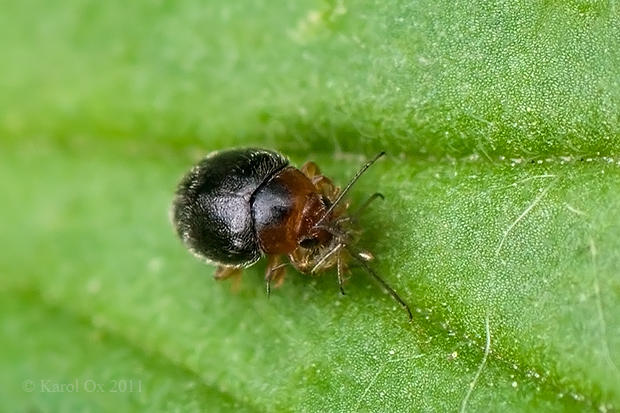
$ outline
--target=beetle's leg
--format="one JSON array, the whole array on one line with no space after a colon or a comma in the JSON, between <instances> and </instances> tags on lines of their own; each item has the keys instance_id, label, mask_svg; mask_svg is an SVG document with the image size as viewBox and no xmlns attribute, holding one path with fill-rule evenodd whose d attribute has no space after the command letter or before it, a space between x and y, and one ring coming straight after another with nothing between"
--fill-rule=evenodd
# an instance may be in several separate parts
<instances>
[{"instance_id":1,"label":"beetle's leg","mask_svg":"<svg viewBox=\"0 0 620 413\"><path fill-rule=\"evenodd\" d=\"M340 188L334 185L330 179L323 175L316 175L310 179L312 183L315 187L322 195L326 197L331 201L335 200L335 199L340 191Z\"/></svg>"},{"instance_id":2,"label":"beetle's leg","mask_svg":"<svg viewBox=\"0 0 620 413\"><path fill-rule=\"evenodd\" d=\"M214 278L219 281L219 280L223 280L234 277L240 276L242 272L243 268L237 267L222 266L218 266L216 271L214 275Z\"/></svg>"},{"instance_id":3,"label":"beetle's leg","mask_svg":"<svg viewBox=\"0 0 620 413\"><path fill-rule=\"evenodd\" d=\"M313 261L311 257L311 251L306 249L298 248L288 255L290 261L293 266L300 272L304 274L310 274L314 266Z\"/></svg>"},{"instance_id":4,"label":"beetle's leg","mask_svg":"<svg viewBox=\"0 0 620 413\"><path fill-rule=\"evenodd\" d=\"M325 176L321 174L319 169L317 165L313 162L309 161L304 164L300 169L303 174L310 179L312 183L319 192L324 196L333 201L339 192L339 188L335 186L331 180Z\"/></svg>"},{"instance_id":5,"label":"beetle's leg","mask_svg":"<svg viewBox=\"0 0 620 413\"><path fill-rule=\"evenodd\" d=\"M342 252L338 255L337 262L337 271L338 279L340 290L342 295L345 295L344 287L344 283L346 282L345 274L349 271L342 256Z\"/></svg>"},{"instance_id":6,"label":"beetle's leg","mask_svg":"<svg viewBox=\"0 0 620 413\"><path fill-rule=\"evenodd\" d=\"M231 278L233 279L231 288L234 293L239 290L241 283L241 275L244 268L237 267L218 266L214 275L214 278L219 281Z\"/></svg>"},{"instance_id":7,"label":"beetle's leg","mask_svg":"<svg viewBox=\"0 0 620 413\"><path fill-rule=\"evenodd\" d=\"M304 163L300 169L302 173L310 179L318 175L320 175L320 171L318 167L315 162L309 161L305 163Z\"/></svg>"},{"instance_id":8,"label":"beetle's leg","mask_svg":"<svg viewBox=\"0 0 620 413\"><path fill-rule=\"evenodd\" d=\"M267 291L267 295L270 296L271 286L272 285L277 288L281 286L284 280L286 273L286 264L281 263L281 256L278 254L273 254L268 256L268 262L265 277Z\"/></svg>"},{"instance_id":9,"label":"beetle's leg","mask_svg":"<svg viewBox=\"0 0 620 413\"><path fill-rule=\"evenodd\" d=\"M329 268L333 266L333 261L334 255L336 255L336 259L339 264L340 260L340 251L344 248L344 244L339 244L333 248L321 257L317 261L311 271L311 273L315 273L321 271L322 267L325 268Z\"/></svg>"},{"instance_id":10,"label":"beetle's leg","mask_svg":"<svg viewBox=\"0 0 620 413\"><path fill-rule=\"evenodd\" d=\"M340 188L334 184L331 180L323 175L318 175L310 179L317 190L322 196L328 200L333 203L337 199L340 192ZM331 213L331 218L338 217L343 215L349 206L349 201L344 199Z\"/></svg>"},{"instance_id":11,"label":"beetle's leg","mask_svg":"<svg viewBox=\"0 0 620 413\"><path fill-rule=\"evenodd\" d=\"M330 179L320 173L318 166L313 162L306 162L300 169L303 174L308 177L314 186L320 194L331 202L334 202L340 193L340 188L335 185ZM348 202L344 202L330 215L335 216L341 216L348 207Z\"/></svg>"}]
</instances>

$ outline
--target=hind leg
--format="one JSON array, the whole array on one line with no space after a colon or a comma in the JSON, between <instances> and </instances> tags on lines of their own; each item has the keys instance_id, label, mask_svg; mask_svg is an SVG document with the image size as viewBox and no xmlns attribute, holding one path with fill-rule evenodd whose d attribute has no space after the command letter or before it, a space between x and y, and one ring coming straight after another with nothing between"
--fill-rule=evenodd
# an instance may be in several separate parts
<instances>
[{"instance_id":1,"label":"hind leg","mask_svg":"<svg viewBox=\"0 0 620 413\"><path fill-rule=\"evenodd\" d=\"M219 281L228 279L232 278L232 284L231 291L236 292L240 289L241 283L241 276L244 269L239 267L234 267L218 266L214 275L214 278Z\"/></svg>"}]
</instances>

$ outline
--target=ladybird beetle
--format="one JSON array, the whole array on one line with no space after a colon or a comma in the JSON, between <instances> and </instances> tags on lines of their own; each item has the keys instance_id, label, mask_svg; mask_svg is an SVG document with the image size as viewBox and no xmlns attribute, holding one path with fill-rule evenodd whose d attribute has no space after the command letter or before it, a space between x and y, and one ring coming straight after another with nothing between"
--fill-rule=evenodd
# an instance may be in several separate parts
<instances>
[{"instance_id":1,"label":"ladybird beetle","mask_svg":"<svg viewBox=\"0 0 620 413\"><path fill-rule=\"evenodd\" d=\"M341 292L344 295L345 275L349 272L348 263L353 259L367 272L377 280L406 311L411 322L412 312L406 302L366 263L374 258L371 253L356 246L360 234L356 218L375 198L384 198L380 193L374 193L353 213L347 214L349 203L344 197L355 182L384 152L380 153L363 166L343 190L333 184L331 180L322 174L315 162L307 162L299 169L289 165L287 158L275 151L253 148L239 148L213 152L191 168L178 185L171 212L171 221L182 243L199 259L217 264L215 279L239 278L243 269L252 265L264 255L269 258L265 277L268 295L272 286L279 287L285 278L286 266L281 259L286 255L294 268L305 274L319 273L335 267Z\"/></svg>"}]
</instances>

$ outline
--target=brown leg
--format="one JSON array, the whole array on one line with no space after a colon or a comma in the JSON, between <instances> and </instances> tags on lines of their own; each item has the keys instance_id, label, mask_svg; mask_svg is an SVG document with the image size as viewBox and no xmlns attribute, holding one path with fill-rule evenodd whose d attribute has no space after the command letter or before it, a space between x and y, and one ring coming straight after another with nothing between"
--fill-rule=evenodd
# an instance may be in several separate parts
<instances>
[{"instance_id":1,"label":"brown leg","mask_svg":"<svg viewBox=\"0 0 620 413\"><path fill-rule=\"evenodd\" d=\"M267 291L267 295L270 295L271 287L272 283L275 288L280 287L284 280L286 273L286 264L281 264L281 255L278 254L268 255L268 262L265 277Z\"/></svg>"},{"instance_id":2,"label":"brown leg","mask_svg":"<svg viewBox=\"0 0 620 413\"><path fill-rule=\"evenodd\" d=\"M327 197L328 199L333 200L338 193L340 189L334 185L330 179L321 174L319 169L317 165L313 162L308 161L300 169L303 174L310 179L313 184L321 194Z\"/></svg>"},{"instance_id":3,"label":"brown leg","mask_svg":"<svg viewBox=\"0 0 620 413\"><path fill-rule=\"evenodd\" d=\"M314 265L310 257L309 251L301 248L298 248L290 254L288 254L289 259L291 263L294 263L294 267L300 272L304 274L310 274L314 266Z\"/></svg>"},{"instance_id":4,"label":"brown leg","mask_svg":"<svg viewBox=\"0 0 620 413\"><path fill-rule=\"evenodd\" d=\"M336 198L340 190L339 188L334 185L332 181L323 175L318 175L311 178L311 181L313 184L322 195L326 197L332 201Z\"/></svg>"},{"instance_id":5,"label":"brown leg","mask_svg":"<svg viewBox=\"0 0 620 413\"><path fill-rule=\"evenodd\" d=\"M319 193L331 201L335 201L340 192L340 188L333 184L333 182L328 178L320 173L318 166L313 162L307 162L300 168L301 172L309 178ZM349 202L347 201L341 203L332 215L335 216L340 216L348 208Z\"/></svg>"},{"instance_id":6,"label":"brown leg","mask_svg":"<svg viewBox=\"0 0 620 413\"><path fill-rule=\"evenodd\" d=\"M313 263L314 265L310 273L315 273L322 272L324 269L333 267L334 263L340 262L340 257L341 251L344 247L344 244L339 244L333 248Z\"/></svg>"},{"instance_id":7,"label":"brown leg","mask_svg":"<svg viewBox=\"0 0 620 413\"><path fill-rule=\"evenodd\" d=\"M336 200L340 192L340 188L333 184L333 182L326 177L322 175L317 175L310 180L316 188L319 193L328 199L332 202ZM336 208L332 211L331 216L334 217L339 217L345 213L349 206L349 200L342 200Z\"/></svg>"},{"instance_id":8,"label":"brown leg","mask_svg":"<svg viewBox=\"0 0 620 413\"><path fill-rule=\"evenodd\" d=\"M231 278L233 279L231 290L236 293L239 289L241 284L241 275L243 271L243 268L236 267L232 267L218 266L218 267L214 275L214 278L219 281Z\"/></svg>"},{"instance_id":9,"label":"brown leg","mask_svg":"<svg viewBox=\"0 0 620 413\"><path fill-rule=\"evenodd\" d=\"M301 172L305 175L310 179L318 175L320 175L320 171L316 163L310 161L308 162L307 162L300 168Z\"/></svg>"}]
</instances>

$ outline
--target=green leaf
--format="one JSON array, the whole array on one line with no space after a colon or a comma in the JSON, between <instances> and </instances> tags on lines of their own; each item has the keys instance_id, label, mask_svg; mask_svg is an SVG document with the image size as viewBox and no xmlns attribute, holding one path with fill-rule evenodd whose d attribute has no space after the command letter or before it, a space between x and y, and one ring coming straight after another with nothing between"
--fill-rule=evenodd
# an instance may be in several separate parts
<instances>
[{"instance_id":1,"label":"green leaf","mask_svg":"<svg viewBox=\"0 0 620 413\"><path fill-rule=\"evenodd\" d=\"M374 2L311 1L221 2L25 2L7 1L0 16L0 88L0 183L5 197L0 206L0 410L201 411L608 411L620 405L620 118L620 17L614 2ZM312 278L290 271L283 287L266 297L263 284L264 262L246 271L240 291L234 294L229 283L212 281L213 267L195 261L176 240L166 215L177 180L196 161L213 149L237 145L275 147L287 153L295 164L316 160L325 174L343 186L369 156L385 148L389 153L360 179L350 195L357 206L377 189L386 196L360 218L365 231L360 242L378 258L371 265L414 308L414 321L361 270L355 269L342 297L334 273Z\"/></svg>"}]
</instances>

